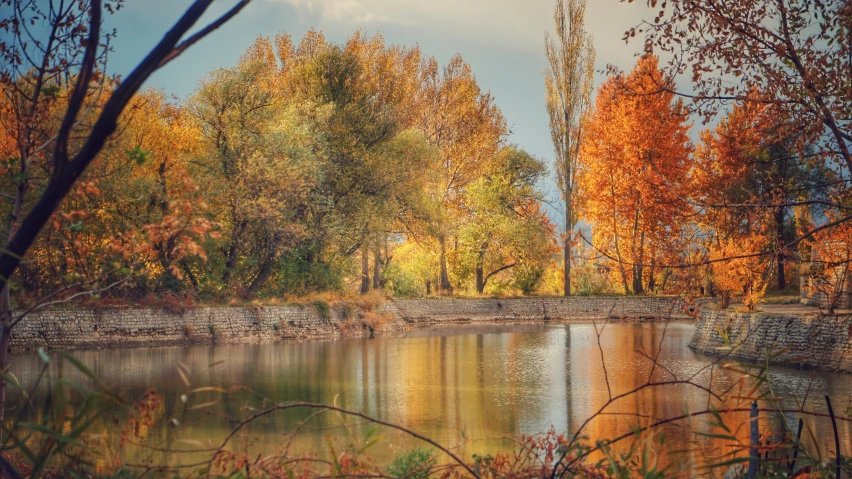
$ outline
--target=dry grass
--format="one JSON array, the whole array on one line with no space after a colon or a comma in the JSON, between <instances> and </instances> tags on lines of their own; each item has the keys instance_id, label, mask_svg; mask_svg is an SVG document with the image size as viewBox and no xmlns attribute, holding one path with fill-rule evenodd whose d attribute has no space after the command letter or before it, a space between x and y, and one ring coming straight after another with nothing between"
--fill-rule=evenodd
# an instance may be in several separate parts
<instances>
[{"instance_id":1,"label":"dry grass","mask_svg":"<svg viewBox=\"0 0 852 479\"><path fill-rule=\"evenodd\" d=\"M372 330L381 330L394 319L393 315L389 313L379 313L375 311L365 311L360 314L359 322L365 326Z\"/></svg>"}]
</instances>

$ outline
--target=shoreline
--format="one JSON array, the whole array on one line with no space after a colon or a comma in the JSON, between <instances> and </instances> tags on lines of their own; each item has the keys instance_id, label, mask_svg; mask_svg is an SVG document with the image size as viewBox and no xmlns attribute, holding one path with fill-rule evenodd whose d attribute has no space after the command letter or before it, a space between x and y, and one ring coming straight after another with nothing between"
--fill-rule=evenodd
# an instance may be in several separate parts
<instances>
[{"instance_id":1,"label":"shoreline","mask_svg":"<svg viewBox=\"0 0 852 479\"><path fill-rule=\"evenodd\" d=\"M46 310L33 313L16 326L11 338L12 354L41 349L87 350L237 343L257 343L327 339L366 338L382 334L394 334L421 325L499 322L506 323L541 322L589 322L597 320L628 321L652 321L665 319L695 320L684 307L683 299L675 297L571 297L537 298L503 299L418 299L390 300L377 307L375 311L364 311L351 303L254 307L211 307L191 308L179 313L153 308L119 307L115 308Z\"/></svg>"},{"instance_id":2,"label":"shoreline","mask_svg":"<svg viewBox=\"0 0 852 479\"><path fill-rule=\"evenodd\" d=\"M770 358L770 364L831 372L852 373L852 315L802 314L790 309L749 313L700 309L702 301L694 302L693 311L679 297L537 297L504 299L420 299L388 300L369 312L347 302L261 307L201 307L172 313L163 309L122 307L95 309L70 309L42 311L27 317L13 331L11 345L13 355L39 349L95 350L246 343L298 342L320 340L364 339L380 336L398 337L414 330L480 324L553 324L607 322L625 323L675 321L695 324L695 332L689 344L690 349L708 356L723 357L748 363L761 364Z\"/></svg>"},{"instance_id":3,"label":"shoreline","mask_svg":"<svg viewBox=\"0 0 852 479\"><path fill-rule=\"evenodd\" d=\"M695 327L695 332L688 348L705 355L729 359L754 364L765 364L838 373L852 374L852 313L799 315L788 312L765 312L747 313L716 311L702 311Z\"/></svg>"}]
</instances>

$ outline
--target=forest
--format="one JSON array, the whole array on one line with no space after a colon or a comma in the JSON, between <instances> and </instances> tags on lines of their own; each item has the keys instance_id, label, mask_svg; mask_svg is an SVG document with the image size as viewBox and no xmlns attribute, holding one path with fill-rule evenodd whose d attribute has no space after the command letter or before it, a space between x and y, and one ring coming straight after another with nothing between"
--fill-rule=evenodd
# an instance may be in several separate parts
<instances>
[{"instance_id":1,"label":"forest","mask_svg":"<svg viewBox=\"0 0 852 479\"><path fill-rule=\"evenodd\" d=\"M574 246L570 282L576 294L717 294L726 298L742 295L751 306L769 289L799 288L800 261L810 259L812 244L850 237L847 223L808 235L817 225L841 218L849 209L848 168L832 163L815 142L769 104L747 103L732 106L718 123L699 132L682 98L657 87L669 81L654 55L640 57L631 73L614 73L599 88L581 123L585 134L577 160L575 215L587 225L565 234L547 214L549 165L509 142L507 123L491 94L481 89L470 66L458 54L443 66L416 47L388 45L382 37L356 32L342 45L327 41L322 32L310 31L297 44L288 34L258 38L234 66L211 70L185 101L148 87L132 98L102 150L39 235L11 283L15 304L26 305L54 290L73 292L80 285L101 301L131 302L164 296L209 303L297 297L319 292L354 294L377 289L399 298L432 295L562 295L565 267L557 252L566 241ZM53 172L49 151L37 148L54 136L72 93L73 78L56 74L40 80L30 72L7 83L1 100L2 215L10 219L31 208ZM86 93L82 113L73 126L68 148L78 148L117 80L104 77ZM39 100L25 108L37 81L41 81ZM849 249L824 253L845 256Z\"/></svg>"},{"instance_id":2,"label":"forest","mask_svg":"<svg viewBox=\"0 0 852 479\"><path fill-rule=\"evenodd\" d=\"M153 89L144 90L129 103L116 131L35 244L13 287L19 294L38 294L107 275L133 274L105 295L131 300L169 293L223 301L227 299L303 295L311 292L383 289L401 296L458 291L484 292L486 288L511 289L531 293L538 289L553 247L554 227L542 209L540 184L547 174L546 164L508 143L506 122L490 94L481 90L469 65L458 55L442 66L416 48L386 45L382 38L355 33L343 46L327 42L321 32L311 31L296 45L287 34L258 39L235 66L208 72L192 96L181 102ZM50 137L61 114L68 89L57 84L39 105L39 129L31 133L35 144ZM7 125L2 142L4 197L11 197L21 183L13 161L19 147L13 125ZM50 172L37 153L27 171L27 187L36 193ZM94 89L87 98L87 113L94 116L107 95ZM3 118L12 120L19 110L5 97ZM15 85L23 90L33 79L23 76ZM75 128L86 129L86 117Z\"/></svg>"}]
</instances>

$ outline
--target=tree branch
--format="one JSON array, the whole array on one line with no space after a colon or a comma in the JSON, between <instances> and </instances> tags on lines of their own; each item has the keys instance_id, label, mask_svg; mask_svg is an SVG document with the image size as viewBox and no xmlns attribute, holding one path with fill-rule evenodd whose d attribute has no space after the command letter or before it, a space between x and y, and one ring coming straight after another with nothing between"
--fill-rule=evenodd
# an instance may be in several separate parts
<instances>
[{"instance_id":1,"label":"tree branch","mask_svg":"<svg viewBox=\"0 0 852 479\"><path fill-rule=\"evenodd\" d=\"M211 4L213 0L196 0L161 40L113 93L103 109L95 124L89 137L75 157L63 167L57 169L38 201L23 221L0 255L0 281L5 283L18 268L20 261L52 214L73 185L100 151L108 138L116 129L118 119L127 104L152 73L158 69L166 58L173 59L202 37L213 30L212 26L219 26L239 10L232 10L190 39L192 41L176 51L175 47L183 36L198 20ZM57 151L61 153L65 147L57 146ZM242 0L240 8L250 0Z\"/></svg>"}]
</instances>

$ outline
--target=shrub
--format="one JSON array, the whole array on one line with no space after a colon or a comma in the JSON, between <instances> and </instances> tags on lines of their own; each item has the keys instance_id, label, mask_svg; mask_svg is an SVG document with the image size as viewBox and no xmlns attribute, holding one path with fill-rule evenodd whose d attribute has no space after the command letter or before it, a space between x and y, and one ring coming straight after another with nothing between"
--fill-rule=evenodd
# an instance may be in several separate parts
<instances>
[{"instance_id":1,"label":"shrub","mask_svg":"<svg viewBox=\"0 0 852 479\"><path fill-rule=\"evenodd\" d=\"M710 247L711 270L713 275L713 282L720 295L723 309L728 307L734 296L743 293L743 302L748 311L753 311L762 300L768 285L768 281L765 273L769 267L762 256L747 256L763 250L767 241L758 235L753 235L745 237L732 239L721 239Z\"/></svg>"},{"instance_id":2,"label":"shrub","mask_svg":"<svg viewBox=\"0 0 852 479\"><path fill-rule=\"evenodd\" d=\"M545 269L542 265L536 264L523 264L516 267L514 273L514 281L515 287L521 291L523 295L529 295L536 291L538 288L544 275Z\"/></svg>"},{"instance_id":3,"label":"shrub","mask_svg":"<svg viewBox=\"0 0 852 479\"><path fill-rule=\"evenodd\" d=\"M371 330L379 329L386 324L393 320L393 315L386 313L380 314L374 311L367 311L362 313L360 318L361 324L367 327Z\"/></svg>"},{"instance_id":4,"label":"shrub","mask_svg":"<svg viewBox=\"0 0 852 479\"><path fill-rule=\"evenodd\" d=\"M328 301L322 300L315 300L312 305L319 315L322 320L329 321L331 318L331 307Z\"/></svg>"},{"instance_id":5,"label":"shrub","mask_svg":"<svg viewBox=\"0 0 852 479\"><path fill-rule=\"evenodd\" d=\"M177 294L169 292L164 294L149 294L136 301L136 304L141 307L158 308L170 314L181 316L189 309L193 308L196 304L196 300L194 296L190 294Z\"/></svg>"},{"instance_id":6,"label":"shrub","mask_svg":"<svg viewBox=\"0 0 852 479\"><path fill-rule=\"evenodd\" d=\"M382 292L378 290L371 290L371 291L357 298L356 303L359 308L364 311L376 311L385 302L385 298Z\"/></svg>"},{"instance_id":7,"label":"shrub","mask_svg":"<svg viewBox=\"0 0 852 479\"><path fill-rule=\"evenodd\" d=\"M394 459L392 463L387 469L387 473L392 477L410 479L425 479L429 477L431 470L436 465L436 459L431 451L423 448L417 448L406 452L399 453Z\"/></svg>"},{"instance_id":8,"label":"shrub","mask_svg":"<svg viewBox=\"0 0 852 479\"><path fill-rule=\"evenodd\" d=\"M273 290L277 293L286 293L300 295L305 295L312 292L331 291L342 292L344 288L344 278L351 267L351 262L350 258L332 256L325 262L318 262L306 258L318 256L318 252L308 247L300 247L283 255L279 263L280 267L275 283L269 285L268 289Z\"/></svg>"}]
</instances>

